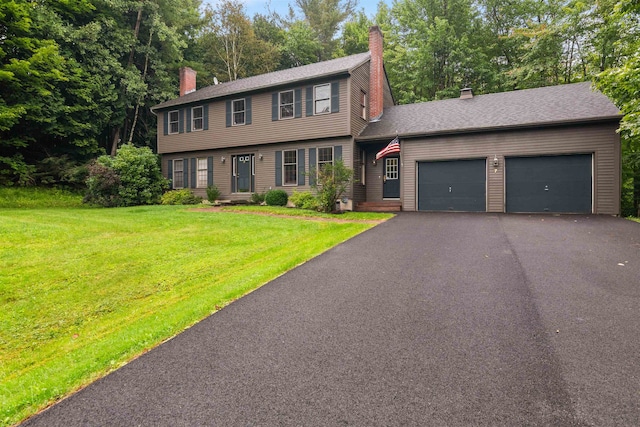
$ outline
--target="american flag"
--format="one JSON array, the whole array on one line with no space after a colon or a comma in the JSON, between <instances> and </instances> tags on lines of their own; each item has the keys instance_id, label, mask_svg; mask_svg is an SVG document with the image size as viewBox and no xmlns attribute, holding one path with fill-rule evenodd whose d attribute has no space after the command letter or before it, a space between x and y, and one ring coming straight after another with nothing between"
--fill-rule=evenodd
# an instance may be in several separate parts
<instances>
[{"instance_id":1,"label":"american flag","mask_svg":"<svg viewBox=\"0 0 640 427\"><path fill-rule=\"evenodd\" d=\"M398 136L396 136L387 146L376 154L376 160L378 160L390 154L395 153L399 153L400 151L400 142Z\"/></svg>"}]
</instances>

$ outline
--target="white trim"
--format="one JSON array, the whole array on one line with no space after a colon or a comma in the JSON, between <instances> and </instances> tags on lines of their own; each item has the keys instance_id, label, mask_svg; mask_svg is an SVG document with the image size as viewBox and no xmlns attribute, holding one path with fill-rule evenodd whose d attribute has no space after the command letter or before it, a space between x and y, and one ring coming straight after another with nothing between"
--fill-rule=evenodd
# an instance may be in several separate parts
<instances>
[{"instance_id":1,"label":"white trim","mask_svg":"<svg viewBox=\"0 0 640 427\"><path fill-rule=\"evenodd\" d=\"M295 91L296 90L293 89L289 90L278 92L278 119L281 120L287 120L295 118ZM283 106L281 97L283 93L289 93L287 92L291 92L292 96L292 101L291 105L292 111L292 115L289 117L282 117L282 106ZM289 104L284 104L287 105Z\"/></svg>"},{"instance_id":2,"label":"white trim","mask_svg":"<svg viewBox=\"0 0 640 427\"><path fill-rule=\"evenodd\" d=\"M242 126L246 125L246 118L247 113L246 106L246 98L239 98L231 101L231 125L234 126ZM235 114L241 112L244 114L244 121L241 123L235 123ZM236 112L234 107L237 101L242 101L244 104L244 109Z\"/></svg>"},{"instance_id":3,"label":"white trim","mask_svg":"<svg viewBox=\"0 0 640 427\"><path fill-rule=\"evenodd\" d=\"M179 110L172 110L167 113L168 115L168 127L167 131L169 135L177 134L179 133L179 129L180 115ZM171 113L175 113L177 118L174 122L171 119ZM177 127L175 132L172 132L172 124L175 123Z\"/></svg>"},{"instance_id":4,"label":"white trim","mask_svg":"<svg viewBox=\"0 0 640 427\"><path fill-rule=\"evenodd\" d=\"M313 88L313 111L314 115L320 115L329 114L332 112L331 109L331 83L324 83L326 84L314 85ZM326 99L329 103L329 107L328 111L318 112L316 112L316 102L319 101L316 97L316 89L324 86L328 86L329 88L329 97L320 99L320 101L322 101Z\"/></svg>"},{"instance_id":5,"label":"white trim","mask_svg":"<svg viewBox=\"0 0 640 427\"><path fill-rule=\"evenodd\" d=\"M191 107L191 130L192 132L196 132L204 130L204 107L202 106ZM199 119L201 122L201 127L197 129L196 130L195 124L195 120L197 120L197 118L195 118L194 111L197 109L201 109L202 113L202 115Z\"/></svg>"},{"instance_id":6,"label":"white trim","mask_svg":"<svg viewBox=\"0 0 640 427\"><path fill-rule=\"evenodd\" d=\"M292 187L294 186L298 186L298 166L299 168L298 149L289 149L287 150L282 150L282 186ZM295 173L296 171L295 178L295 183L286 183L286 173L285 167L288 163L285 163L285 153L290 151L295 152ZM291 163L288 164L291 165Z\"/></svg>"}]
</instances>

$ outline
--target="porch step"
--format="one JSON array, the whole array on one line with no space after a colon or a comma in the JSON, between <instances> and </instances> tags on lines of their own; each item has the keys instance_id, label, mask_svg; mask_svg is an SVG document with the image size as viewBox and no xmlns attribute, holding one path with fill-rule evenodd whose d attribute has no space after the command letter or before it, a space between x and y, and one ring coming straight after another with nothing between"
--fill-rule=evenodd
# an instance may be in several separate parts
<instances>
[{"instance_id":1,"label":"porch step","mask_svg":"<svg viewBox=\"0 0 640 427\"><path fill-rule=\"evenodd\" d=\"M378 201L374 202L358 202L354 210L364 212L400 212L402 209L402 203L399 201Z\"/></svg>"}]
</instances>

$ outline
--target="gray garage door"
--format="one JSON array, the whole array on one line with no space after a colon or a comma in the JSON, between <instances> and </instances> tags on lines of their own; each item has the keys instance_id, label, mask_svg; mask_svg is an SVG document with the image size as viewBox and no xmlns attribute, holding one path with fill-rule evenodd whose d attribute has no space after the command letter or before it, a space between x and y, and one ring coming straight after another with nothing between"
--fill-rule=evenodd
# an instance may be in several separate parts
<instances>
[{"instance_id":1,"label":"gray garage door","mask_svg":"<svg viewBox=\"0 0 640 427\"><path fill-rule=\"evenodd\" d=\"M592 213L592 154L574 155L507 158L505 162L506 200L506 212L544 212L567 213Z\"/></svg>"},{"instance_id":2,"label":"gray garage door","mask_svg":"<svg viewBox=\"0 0 640 427\"><path fill-rule=\"evenodd\" d=\"M451 211L482 212L486 211L486 159L475 159L473 160L466 160L427 162L418 162L418 210L427 211Z\"/></svg>"}]
</instances>

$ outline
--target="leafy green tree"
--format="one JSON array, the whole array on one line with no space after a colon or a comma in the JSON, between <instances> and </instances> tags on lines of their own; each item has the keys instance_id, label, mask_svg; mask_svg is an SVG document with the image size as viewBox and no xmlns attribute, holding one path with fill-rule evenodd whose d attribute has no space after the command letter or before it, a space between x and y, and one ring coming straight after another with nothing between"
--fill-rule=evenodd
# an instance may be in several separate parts
<instances>
[{"instance_id":1,"label":"leafy green tree","mask_svg":"<svg viewBox=\"0 0 640 427\"><path fill-rule=\"evenodd\" d=\"M295 4L303 13L305 22L309 25L314 35L314 40L318 43L317 58L315 62L331 59L334 55L338 46L339 41L336 37L341 25L353 14L358 0L296 0Z\"/></svg>"},{"instance_id":2,"label":"leafy green tree","mask_svg":"<svg viewBox=\"0 0 640 427\"><path fill-rule=\"evenodd\" d=\"M369 30L373 23L367 16L363 10L361 10L355 14L354 18L345 23L342 34L341 45L341 54L348 55L365 52L369 50L368 41L369 43Z\"/></svg>"},{"instance_id":3,"label":"leafy green tree","mask_svg":"<svg viewBox=\"0 0 640 427\"><path fill-rule=\"evenodd\" d=\"M616 48L620 50L622 55L619 65L605 69L598 77L598 86L601 90L612 98L625 115L621 123L622 152L623 164L623 214L640 216L640 96L640 30L638 26L640 19L640 4L631 0L620 0L615 7L615 12L612 16L612 23L622 29L623 36L616 42Z\"/></svg>"},{"instance_id":4,"label":"leafy green tree","mask_svg":"<svg viewBox=\"0 0 640 427\"><path fill-rule=\"evenodd\" d=\"M200 39L205 53L204 63L214 69L220 79L224 81L231 81L236 79L273 71L278 68L280 54L276 46L265 40L257 37L252 24L244 12L244 5L238 0L226 0L217 4L215 9L208 7L205 11L205 18L206 26Z\"/></svg>"}]
</instances>

